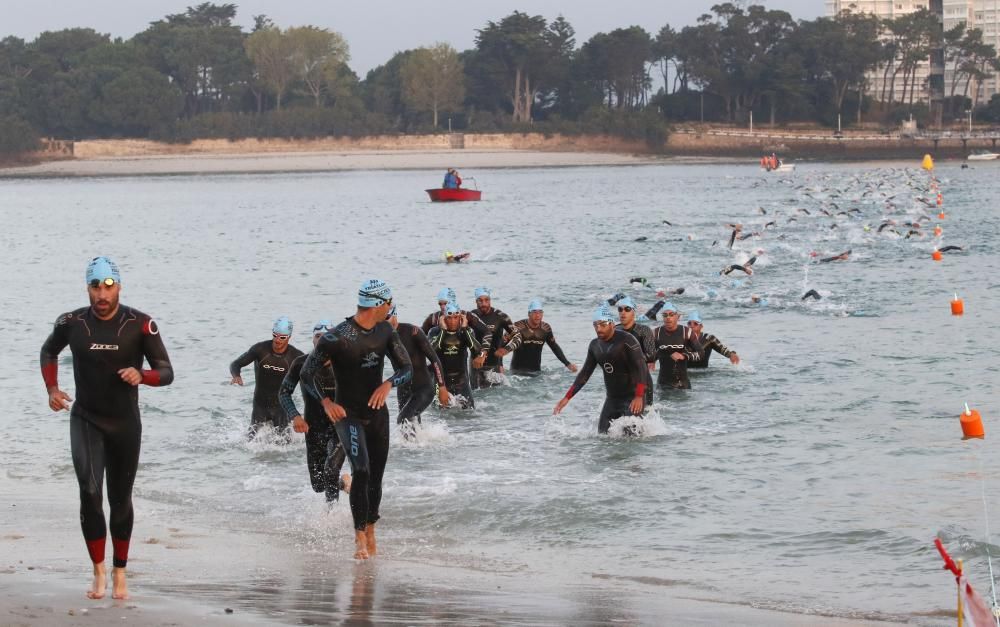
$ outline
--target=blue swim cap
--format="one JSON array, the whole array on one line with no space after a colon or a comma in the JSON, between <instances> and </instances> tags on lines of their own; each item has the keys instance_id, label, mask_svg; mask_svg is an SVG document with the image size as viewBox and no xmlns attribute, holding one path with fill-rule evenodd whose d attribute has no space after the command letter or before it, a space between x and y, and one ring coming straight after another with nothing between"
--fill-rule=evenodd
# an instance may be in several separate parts
<instances>
[{"instance_id":1,"label":"blue swim cap","mask_svg":"<svg viewBox=\"0 0 1000 627\"><path fill-rule=\"evenodd\" d=\"M535 311L543 311L543 302L539 299L534 299L529 303L528 308L529 313Z\"/></svg>"},{"instance_id":2,"label":"blue swim cap","mask_svg":"<svg viewBox=\"0 0 1000 627\"><path fill-rule=\"evenodd\" d=\"M697 310L692 310L686 317L688 322L695 322L701 324L702 320L700 314Z\"/></svg>"},{"instance_id":3,"label":"blue swim cap","mask_svg":"<svg viewBox=\"0 0 1000 627\"><path fill-rule=\"evenodd\" d=\"M611 307L605 304L601 304L593 313L592 318L593 322L609 322L614 323L618 321L618 318L615 311L613 311Z\"/></svg>"},{"instance_id":4,"label":"blue swim cap","mask_svg":"<svg viewBox=\"0 0 1000 627\"><path fill-rule=\"evenodd\" d=\"M449 301L454 300L453 297L454 291L450 288L442 288L437 295L437 299L439 302L444 301Z\"/></svg>"},{"instance_id":5,"label":"blue swim cap","mask_svg":"<svg viewBox=\"0 0 1000 627\"><path fill-rule=\"evenodd\" d=\"M715 289L709 288L706 293L706 294L709 298L713 298L717 297L718 293Z\"/></svg>"},{"instance_id":6,"label":"blue swim cap","mask_svg":"<svg viewBox=\"0 0 1000 627\"><path fill-rule=\"evenodd\" d=\"M491 297L491 290L486 287L477 287L474 292L475 298L477 299L483 296Z\"/></svg>"},{"instance_id":7,"label":"blue swim cap","mask_svg":"<svg viewBox=\"0 0 1000 627\"><path fill-rule=\"evenodd\" d=\"M86 274L86 283L88 284L95 280L99 281L103 281L108 278L112 279L117 283L121 283L120 273L117 265L109 258L105 256L100 256L92 259L87 267Z\"/></svg>"},{"instance_id":8,"label":"blue swim cap","mask_svg":"<svg viewBox=\"0 0 1000 627\"><path fill-rule=\"evenodd\" d=\"M331 321L327 319L324 319L319 321L314 325L313 330L313 335L320 334L324 334L331 329L332 325Z\"/></svg>"},{"instance_id":9,"label":"blue swim cap","mask_svg":"<svg viewBox=\"0 0 1000 627\"><path fill-rule=\"evenodd\" d=\"M449 301L445 309L445 315L451 315L461 313L461 310L457 303L453 301Z\"/></svg>"},{"instance_id":10,"label":"blue swim cap","mask_svg":"<svg viewBox=\"0 0 1000 627\"><path fill-rule=\"evenodd\" d=\"M362 307L376 307L392 299L392 291L386 283L378 279L369 279L360 286L358 294L358 305Z\"/></svg>"},{"instance_id":11,"label":"blue swim cap","mask_svg":"<svg viewBox=\"0 0 1000 627\"><path fill-rule=\"evenodd\" d=\"M272 329L273 333L281 335L291 335L293 331L293 323L287 316L282 316L275 320Z\"/></svg>"},{"instance_id":12,"label":"blue swim cap","mask_svg":"<svg viewBox=\"0 0 1000 627\"><path fill-rule=\"evenodd\" d=\"M637 308L633 300L629 296L625 296L625 297L621 299L616 303L618 307L631 307L633 310Z\"/></svg>"},{"instance_id":13,"label":"blue swim cap","mask_svg":"<svg viewBox=\"0 0 1000 627\"><path fill-rule=\"evenodd\" d=\"M661 308L661 315L670 312L678 312L679 310L674 304L668 301L664 303L664 304Z\"/></svg>"}]
</instances>

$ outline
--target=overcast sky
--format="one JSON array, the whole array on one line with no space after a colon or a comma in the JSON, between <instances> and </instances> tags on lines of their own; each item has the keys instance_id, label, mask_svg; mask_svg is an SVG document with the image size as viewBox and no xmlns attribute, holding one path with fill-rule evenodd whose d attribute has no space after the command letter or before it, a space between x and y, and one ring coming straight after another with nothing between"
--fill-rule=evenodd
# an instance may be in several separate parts
<instances>
[{"instance_id":1,"label":"overcast sky","mask_svg":"<svg viewBox=\"0 0 1000 627\"><path fill-rule=\"evenodd\" d=\"M691 24L720 0L534 0L518 2L506 0L468 0L464 2L436 0L366 0L232 0L238 7L237 22L245 27L251 26L253 15L266 14L280 27L312 25L339 31L346 37L351 49L351 67L363 78L367 71L387 61L395 52L443 41L461 50L473 47L476 29L518 10L552 19L561 13L576 30L578 46L595 33L633 25L641 26L655 35L667 23L676 28ZM166 14L183 12L187 6L199 4L197 0L0 0L0 38L10 35L32 40L41 32L72 27L89 27L116 37L129 38ZM756 0L769 8L787 10L795 19L812 19L823 14L824 0Z\"/></svg>"}]
</instances>

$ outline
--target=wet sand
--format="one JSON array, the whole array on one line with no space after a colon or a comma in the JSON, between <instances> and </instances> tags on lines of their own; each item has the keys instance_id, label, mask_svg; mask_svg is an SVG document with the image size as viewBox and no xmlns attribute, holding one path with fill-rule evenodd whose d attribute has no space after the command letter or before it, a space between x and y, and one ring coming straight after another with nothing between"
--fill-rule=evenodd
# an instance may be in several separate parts
<instances>
[{"instance_id":1,"label":"wet sand","mask_svg":"<svg viewBox=\"0 0 1000 627\"><path fill-rule=\"evenodd\" d=\"M638 165L662 161L664 158L616 153L528 151L522 150L442 150L438 151L388 150L384 151L298 152L275 153L160 155L74 159L46 162L31 166L0 169L0 178L46 177L99 177L247 173L312 172L358 170L443 170L453 166L469 176L475 168L516 168ZM698 162L706 160L688 157L671 159L678 162Z\"/></svg>"},{"instance_id":2,"label":"wet sand","mask_svg":"<svg viewBox=\"0 0 1000 627\"><path fill-rule=\"evenodd\" d=\"M266 534L200 526L196 517L166 521L161 518L162 506L137 498L137 521L129 563L131 599L122 601L86 599L84 593L89 580L89 565L76 522L75 486L70 478L59 484L35 485L11 479L0 484L0 496L10 512L0 523L0 625L87 625L117 621L147 625L230 624L310 624L346 621L369 624L430 622L436 624L664 624L734 624L762 626L887 624L883 621L866 621L774 611L710 600L711 595L674 581L569 573L559 582L542 581L535 573L499 568L492 561L477 567L458 567L394 558L391 543L383 543L381 556L364 563L350 560L350 531L342 512L336 514L335 529L343 528L333 546L294 545L285 529Z\"/></svg>"}]
</instances>

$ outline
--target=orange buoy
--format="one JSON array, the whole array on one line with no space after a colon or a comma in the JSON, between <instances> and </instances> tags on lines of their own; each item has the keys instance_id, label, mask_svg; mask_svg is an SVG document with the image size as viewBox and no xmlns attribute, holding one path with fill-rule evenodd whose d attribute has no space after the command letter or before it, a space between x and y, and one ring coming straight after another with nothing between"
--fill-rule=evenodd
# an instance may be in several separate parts
<instances>
[{"instance_id":1,"label":"orange buoy","mask_svg":"<svg viewBox=\"0 0 1000 627\"><path fill-rule=\"evenodd\" d=\"M938 214L938 218L942 220L946 218L946 215L944 211L942 211Z\"/></svg>"},{"instance_id":2,"label":"orange buoy","mask_svg":"<svg viewBox=\"0 0 1000 627\"><path fill-rule=\"evenodd\" d=\"M984 438L985 432L980 413L974 409L970 409L967 403L965 405L965 412L961 414L960 419L964 438Z\"/></svg>"},{"instance_id":3,"label":"orange buoy","mask_svg":"<svg viewBox=\"0 0 1000 627\"><path fill-rule=\"evenodd\" d=\"M943 257L942 253L939 250L935 249L932 253L932 259L935 261L941 261Z\"/></svg>"},{"instance_id":4,"label":"orange buoy","mask_svg":"<svg viewBox=\"0 0 1000 627\"><path fill-rule=\"evenodd\" d=\"M937 205L940 206L943 204L943 198L941 193L938 193L937 196Z\"/></svg>"},{"instance_id":5,"label":"orange buoy","mask_svg":"<svg viewBox=\"0 0 1000 627\"><path fill-rule=\"evenodd\" d=\"M964 314L964 303L955 293L954 299L951 303L951 309L952 315L960 316Z\"/></svg>"},{"instance_id":6,"label":"orange buoy","mask_svg":"<svg viewBox=\"0 0 1000 627\"><path fill-rule=\"evenodd\" d=\"M939 237L941 236L943 231L941 227L939 225L934 227L934 235L935 237Z\"/></svg>"}]
</instances>

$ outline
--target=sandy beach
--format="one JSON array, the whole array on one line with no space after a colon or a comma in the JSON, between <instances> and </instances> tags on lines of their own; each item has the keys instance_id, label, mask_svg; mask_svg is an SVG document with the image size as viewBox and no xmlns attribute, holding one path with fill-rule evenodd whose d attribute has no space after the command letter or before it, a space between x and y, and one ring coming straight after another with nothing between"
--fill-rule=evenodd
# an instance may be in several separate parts
<instances>
[{"instance_id":1,"label":"sandy beach","mask_svg":"<svg viewBox=\"0 0 1000 627\"><path fill-rule=\"evenodd\" d=\"M476 168L518 168L639 165L663 161L656 157L618 153L530 151L526 150L429 150L425 151L405 150L379 151L300 152L241 154L192 154L89 158L79 158L45 162L31 166L0 169L0 178L25 178L98 177L251 173L258 174L282 172L313 172L359 170L443 170L452 166L469 173ZM683 161L703 161L686 157Z\"/></svg>"},{"instance_id":2,"label":"sandy beach","mask_svg":"<svg viewBox=\"0 0 1000 627\"><path fill-rule=\"evenodd\" d=\"M22 480L5 479L0 492L10 514L0 522L0 624L13 626L86 625L116 621L147 625L234 624L315 624L348 620L368 624L431 622L435 624L472 624L496 621L507 624L664 624L735 624L761 626L887 624L883 621L866 621L782 612L714 600L712 592L692 590L680 582L665 580L630 581L623 598L621 582L609 582L606 576L580 574L571 585L554 586L529 572L508 569L495 563L472 568L395 558L391 544L385 545L381 556L366 563L351 560L346 512L324 513L343 537L334 555L289 542L282 531L250 533L200 527L196 514L168 521L160 517L163 508L142 499L136 499L137 521L129 565L131 599L124 601L86 599L83 593L89 581L89 565L76 522L75 487L69 477L62 486L30 486Z\"/></svg>"}]
</instances>

